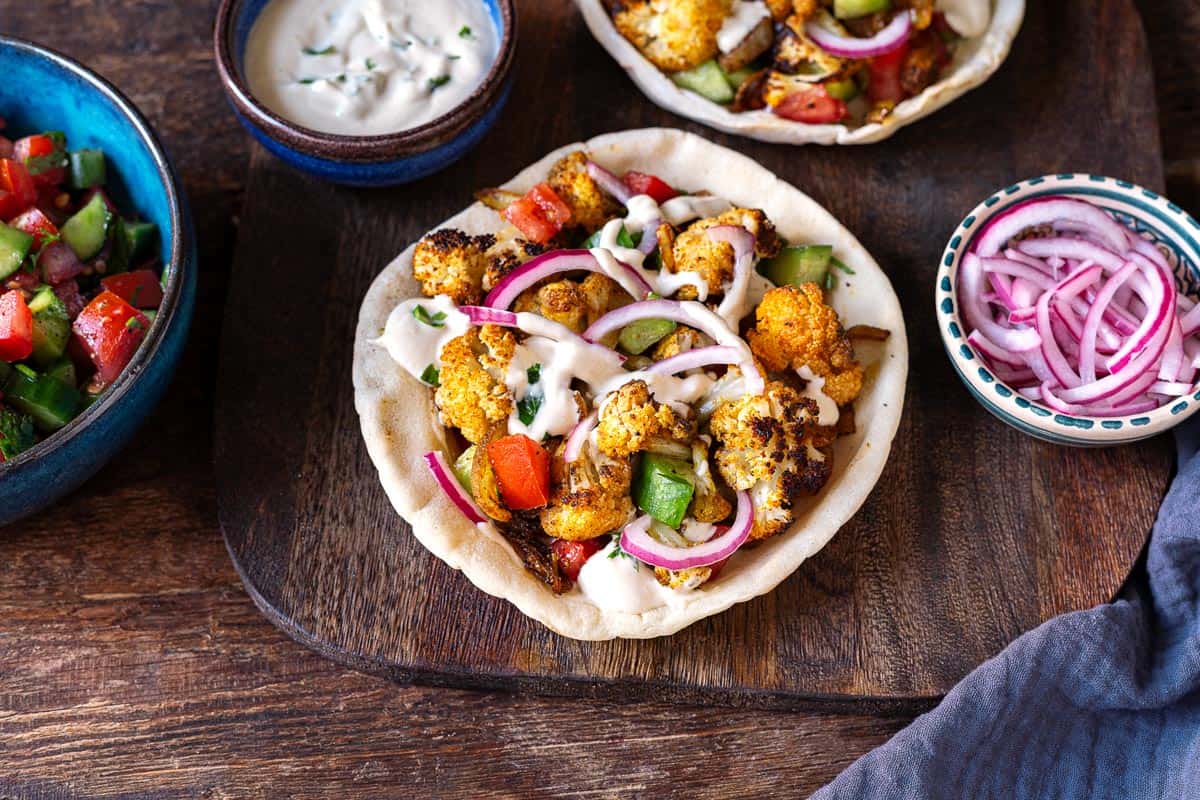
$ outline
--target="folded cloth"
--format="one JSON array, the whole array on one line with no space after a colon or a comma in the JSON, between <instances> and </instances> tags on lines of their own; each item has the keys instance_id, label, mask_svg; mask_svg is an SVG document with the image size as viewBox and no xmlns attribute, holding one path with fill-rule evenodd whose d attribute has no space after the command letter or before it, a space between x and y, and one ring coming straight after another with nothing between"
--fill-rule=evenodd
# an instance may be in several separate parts
<instances>
[{"instance_id":1,"label":"folded cloth","mask_svg":"<svg viewBox=\"0 0 1200 800\"><path fill-rule=\"evenodd\" d=\"M998 655L973 671L932 711L920 717L884 745L867 754L813 796L816 800L916 798L1049 798L1200 799L1200 454L1200 418L1177 430L1178 472L1156 520L1147 555L1145 580L1125 598L1089 610L1062 615L1021 636Z\"/></svg>"}]
</instances>

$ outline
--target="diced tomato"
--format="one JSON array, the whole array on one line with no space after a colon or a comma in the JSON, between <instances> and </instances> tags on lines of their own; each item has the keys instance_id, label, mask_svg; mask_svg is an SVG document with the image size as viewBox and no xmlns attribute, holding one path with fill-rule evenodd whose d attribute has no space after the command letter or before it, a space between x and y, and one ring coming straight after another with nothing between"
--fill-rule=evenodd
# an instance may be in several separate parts
<instances>
[{"instance_id":1,"label":"diced tomato","mask_svg":"<svg viewBox=\"0 0 1200 800\"><path fill-rule=\"evenodd\" d=\"M635 171L629 171L623 176L622 181L627 188L636 194L649 195L655 202L661 204L679 195L670 185L656 176Z\"/></svg>"},{"instance_id":2,"label":"diced tomato","mask_svg":"<svg viewBox=\"0 0 1200 800\"><path fill-rule=\"evenodd\" d=\"M845 102L831 96L823 85L813 85L812 87L795 92L786 96L780 104L773 109L777 116L809 124L824 124L840 122L848 116L848 108Z\"/></svg>"},{"instance_id":3,"label":"diced tomato","mask_svg":"<svg viewBox=\"0 0 1200 800\"><path fill-rule=\"evenodd\" d=\"M21 292L12 289L0 297L0 360L11 362L27 358L31 355L33 347L32 330L32 315Z\"/></svg>"},{"instance_id":4,"label":"diced tomato","mask_svg":"<svg viewBox=\"0 0 1200 800\"><path fill-rule=\"evenodd\" d=\"M146 309L156 309L164 298L158 275L152 270L144 269L105 277L100 281L104 288L119 296L137 308Z\"/></svg>"},{"instance_id":5,"label":"diced tomato","mask_svg":"<svg viewBox=\"0 0 1200 800\"><path fill-rule=\"evenodd\" d=\"M719 575L728 561L728 557L709 566L711 572L708 580L711 581L716 580Z\"/></svg>"},{"instance_id":6,"label":"diced tomato","mask_svg":"<svg viewBox=\"0 0 1200 800\"><path fill-rule=\"evenodd\" d=\"M901 82L901 69L909 50L907 43L892 52L870 59L868 63L869 77L867 92L869 98L875 102L899 102L904 99L905 94Z\"/></svg>"},{"instance_id":7,"label":"diced tomato","mask_svg":"<svg viewBox=\"0 0 1200 800\"><path fill-rule=\"evenodd\" d=\"M37 207L28 209L10 221L9 226L16 228L34 237L34 243L33 248L34 252L39 252L48 239L52 239L58 236L59 230L50 219L41 211Z\"/></svg>"},{"instance_id":8,"label":"diced tomato","mask_svg":"<svg viewBox=\"0 0 1200 800\"><path fill-rule=\"evenodd\" d=\"M109 385L121 374L141 342L150 324L147 317L113 292L104 290L91 301L79 314L72 326L73 335L80 343L97 371L96 382L101 385Z\"/></svg>"},{"instance_id":9,"label":"diced tomato","mask_svg":"<svg viewBox=\"0 0 1200 800\"><path fill-rule=\"evenodd\" d=\"M549 500L549 455L545 449L528 437L520 433L492 440L487 446L487 454L497 480L503 500L510 509L519 510L538 508L546 505Z\"/></svg>"},{"instance_id":10,"label":"diced tomato","mask_svg":"<svg viewBox=\"0 0 1200 800\"><path fill-rule=\"evenodd\" d=\"M578 580L579 573L585 562L601 549L598 539L571 541L557 539L552 543L551 548L564 574L572 581Z\"/></svg>"},{"instance_id":11,"label":"diced tomato","mask_svg":"<svg viewBox=\"0 0 1200 800\"><path fill-rule=\"evenodd\" d=\"M503 213L503 217L517 228L530 240L543 244L552 240L570 220L572 215L571 209L558 196L548 184L542 183L536 185L523 196L509 205Z\"/></svg>"},{"instance_id":12,"label":"diced tomato","mask_svg":"<svg viewBox=\"0 0 1200 800\"><path fill-rule=\"evenodd\" d=\"M26 168L19 161L12 159L0 159L0 219L11 219L33 205L37 198L37 192L33 181Z\"/></svg>"},{"instance_id":13,"label":"diced tomato","mask_svg":"<svg viewBox=\"0 0 1200 800\"><path fill-rule=\"evenodd\" d=\"M47 160L59 152L55 141L47 134L37 134L14 141L12 158L21 162L29 171L35 183L43 185L57 186L65 180L66 174L65 166L60 163L55 165L39 162L38 159Z\"/></svg>"}]
</instances>

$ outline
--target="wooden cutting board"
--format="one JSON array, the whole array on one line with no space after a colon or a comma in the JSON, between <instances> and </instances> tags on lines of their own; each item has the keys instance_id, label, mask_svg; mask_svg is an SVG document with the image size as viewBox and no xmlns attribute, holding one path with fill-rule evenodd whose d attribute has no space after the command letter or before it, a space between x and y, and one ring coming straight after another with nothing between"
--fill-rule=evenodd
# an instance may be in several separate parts
<instances>
[{"instance_id":1,"label":"wooden cutting board","mask_svg":"<svg viewBox=\"0 0 1200 800\"><path fill-rule=\"evenodd\" d=\"M865 702L876 707L926 705L1022 632L1057 614L1106 601L1117 591L1137 558L1168 480L1171 446L1166 438L1111 450L1085 451L1038 443L991 418L959 384L942 349L931 310L937 256L959 218L994 189L1037 174L1066 171L1109 173L1160 190L1162 176L1151 69L1140 22L1130 0L1033 2L1011 58L988 84L882 144L852 148L774 146L717 134L661 110L646 101L586 30L571 3L521 2L517 90L500 122L476 151L442 174L393 190L353 190L324 185L291 171L259 150L253 155L224 330L216 412L216 460L221 522L231 555L252 597L267 616L301 642L343 663L404 681L542 692L786 707ZM408 244L469 202L475 188L498 184L555 147L605 131L659 125L683 127L748 154L821 202L854 232L890 275L906 313L912 360L905 416L881 482L856 518L777 590L663 640L584 643L561 638L487 595L423 550L387 502L361 440L351 391L351 349L359 302L374 275Z\"/></svg>"}]
</instances>

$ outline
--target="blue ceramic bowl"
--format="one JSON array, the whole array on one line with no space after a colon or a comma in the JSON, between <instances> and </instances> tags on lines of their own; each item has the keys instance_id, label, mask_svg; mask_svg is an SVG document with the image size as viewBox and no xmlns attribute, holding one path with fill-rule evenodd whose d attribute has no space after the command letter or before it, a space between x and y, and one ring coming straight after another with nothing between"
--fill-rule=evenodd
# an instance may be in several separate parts
<instances>
[{"instance_id":1,"label":"blue ceramic bowl","mask_svg":"<svg viewBox=\"0 0 1200 800\"><path fill-rule=\"evenodd\" d=\"M1178 291L1200 300L1200 224L1177 205L1151 191L1128 182L1097 175L1064 173L1033 178L1000 190L980 203L956 228L942 256L935 287L935 313L946 352L965 387L989 412L1008 424L1039 439L1061 444L1095 447L1137 441L1168 430L1200 410L1200 390L1171 401L1152 411L1123 417L1096 417L1063 414L1032 401L998 378L966 340L965 329L958 312L957 277L960 260L992 218L1019 203L1047 195L1063 195L1089 201L1107 211L1163 250L1174 270Z\"/></svg>"},{"instance_id":2,"label":"blue ceramic bowl","mask_svg":"<svg viewBox=\"0 0 1200 800\"><path fill-rule=\"evenodd\" d=\"M109 163L107 189L121 208L133 210L158 226L165 274L164 301L157 316L130 365L101 398L61 430L29 450L0 465L0 526L46 506L82 484L125 445L161 397L180 356L192 315L195 294L196 264L194 238L179 182L150 126L132 104L113 86L79 64L55 52L29 43L0 35L0 114L7 122L5 134L13 138L46 130L64 130L70 147L98 147L104 150Z\"/></svg>"},{"instance_id":3,"label":"blue ceramic bowl","mask_svg":"<svg viewBox=\"0 0 1200 800\"><path fill-rule=\"evenodd\" d=\"M516 14L512 0L482 0L501 38L497 57L481 85L471 96L450 112L420 127L380 136L346 136L320 132L289 121L260 104L250 92L243 72L243 57L247 39L254 22L269 0L223 0L218 9L214 32L216 60L222 83L239 121L270 152L293 167L330 182L355 186L388 186L411 182L445 168L471 150L497 121L512 89L512 67L516 45Z\"/></svg>"}]
</instances>

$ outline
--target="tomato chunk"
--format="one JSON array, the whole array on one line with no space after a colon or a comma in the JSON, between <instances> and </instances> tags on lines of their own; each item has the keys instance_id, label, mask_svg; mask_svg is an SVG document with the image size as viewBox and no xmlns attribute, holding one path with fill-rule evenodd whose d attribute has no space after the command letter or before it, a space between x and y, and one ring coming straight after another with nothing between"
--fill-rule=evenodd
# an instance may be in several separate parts
<instances>
[{"instance_id":1,"label":"tomato chunk","mask_svg":"<svg viewBox=\"0 0 1200 800\"><path fill-rule=\"evenodd\" d=\"M0 219L11 219L33 205L37 199L37 192L33 181L28 171L22 163L13 159L0 159Z\"/></svg>"},{"instance_id":2,"label":"tomato chunk","mask_svg":"<svg viewBox=\"0 0 1200 800\"><path fill-rule=\"evenodd\" d=\"M59 233L58 229L50 219L38 208L34 207L26 210L9 222L9 226L16 228L34 237L33 252L39 252L47 241L56 238Z\"/></svg>"},{"instance_id":3,"label":"tomato chunk","mask_svg":"<svg viewBox=\"0 0 1200 800\"><path fill-rule=\"evenodd\" d=\"M780 104L773 109L777 116L808 124L826 124L840 122L848 116L848 108L845 102L831 96L823 85L813 85L812 87L795 92L786 96Z\"/></svg>"},{"instance_id":4,"label":"tomato chunk","mask_svg":"<svg viewBox=\"0 0 1200 800\"><path fill-rule=\"evenodd\" d=\"M509 205L501 215L516 227L530 240L544 244L553 239L570 220L572 216L571 210L547 183L541 183L536 185L523 196Z\"/></svg>"},{"instance_id":5,"label":"tomato chunk","mask_svg":"<svg viewBox=\"0 0 1200 800\"><path fill-rule=\"evenodd\" d=\"M562 571L572 581L577 581L579 573L585 562L600 550L600 544L598 539L575 541L560 540L556 539L551 546L552 551L555 556Z\"/></svg>"},{"instance_id":6,"label":"tomato chunk","mask_svg":"<svg viewBox=\"0 0 1200 800\"><path fill-rule=\"evenodd\" d=\"M669 184L656 176L635 171L629 171L623 176L622 181L627 188L636 194L648 195L660 204L679 195Z\"/></svg>"},{"instance_id":7,"label":"tomato chunk","mask_svg":"<svg viewBox=\"0 0 1200 800\"><path fill-rule=\"evenodd\" d=\"M158 275L153 270L142 269L106 277L101 280L103 287L117 295L135 307L142 309L156 309L164 298Z\"/></svg>"},{"instance_id":8,"label":"tomato chunk","mask_svg":"<svg viewBox=\"0 0 1200 800\"><path fill-rule=\"evenodd\" d=\"M528 437L520 433L492 440L487 446L487 454L497 480L503 500L510 509L519 510L538 508L546 505L549 500L549 455L545 449Z\"/></svg>"},{"instance_id":9,"label":"tomato chunk","mask_svg":"<svg viewBox=\"0 0 1200 800\"><path fill-rule=\"evenodd\" d=\"M101 385L111 384L117 378L128 364L150 325L148 318L120 297L105 289L83 309L72 325L73 333L97 371L96 380Z\"/></svg>"},{"instance_id":10,"label":"tomato chunk","mask_svg":"<svg viewBox=\"0 0 1200 800\"><path fill-rule=\"evenodd\" d=\"M897 103L904 99L905 94L901 81L901 69L909 50L907 43L889 53L870 59L868 63L869 77L867 92L869 98L875 102L892 102Z\"/></svg>"},{"instance_id":11,"label":"tomato chunk","mask_svg":"<svg viewBox=\"0 0 1200 800\"><path fill-rule=\"evenodd\" d=\"M11 290L0 297L0 360L10 362L23 360L31 355L33 347L32 326L32 315L21 292L16 290Z\"/></svg>"},{"instance_id":12,"label":"tomato chunk","mask_svg":"<svg viewBox=\"0 0 1200 800\"><path fill-rule=\"evenodd\" d=\"M62 157L54 159L55 154L60 152L56 143L48 134L37 134L14 141L12 158L22 163L30 173L34 182L42 185L57 186L65 180L66 172Z\"/></svg>"}]
</instances>

